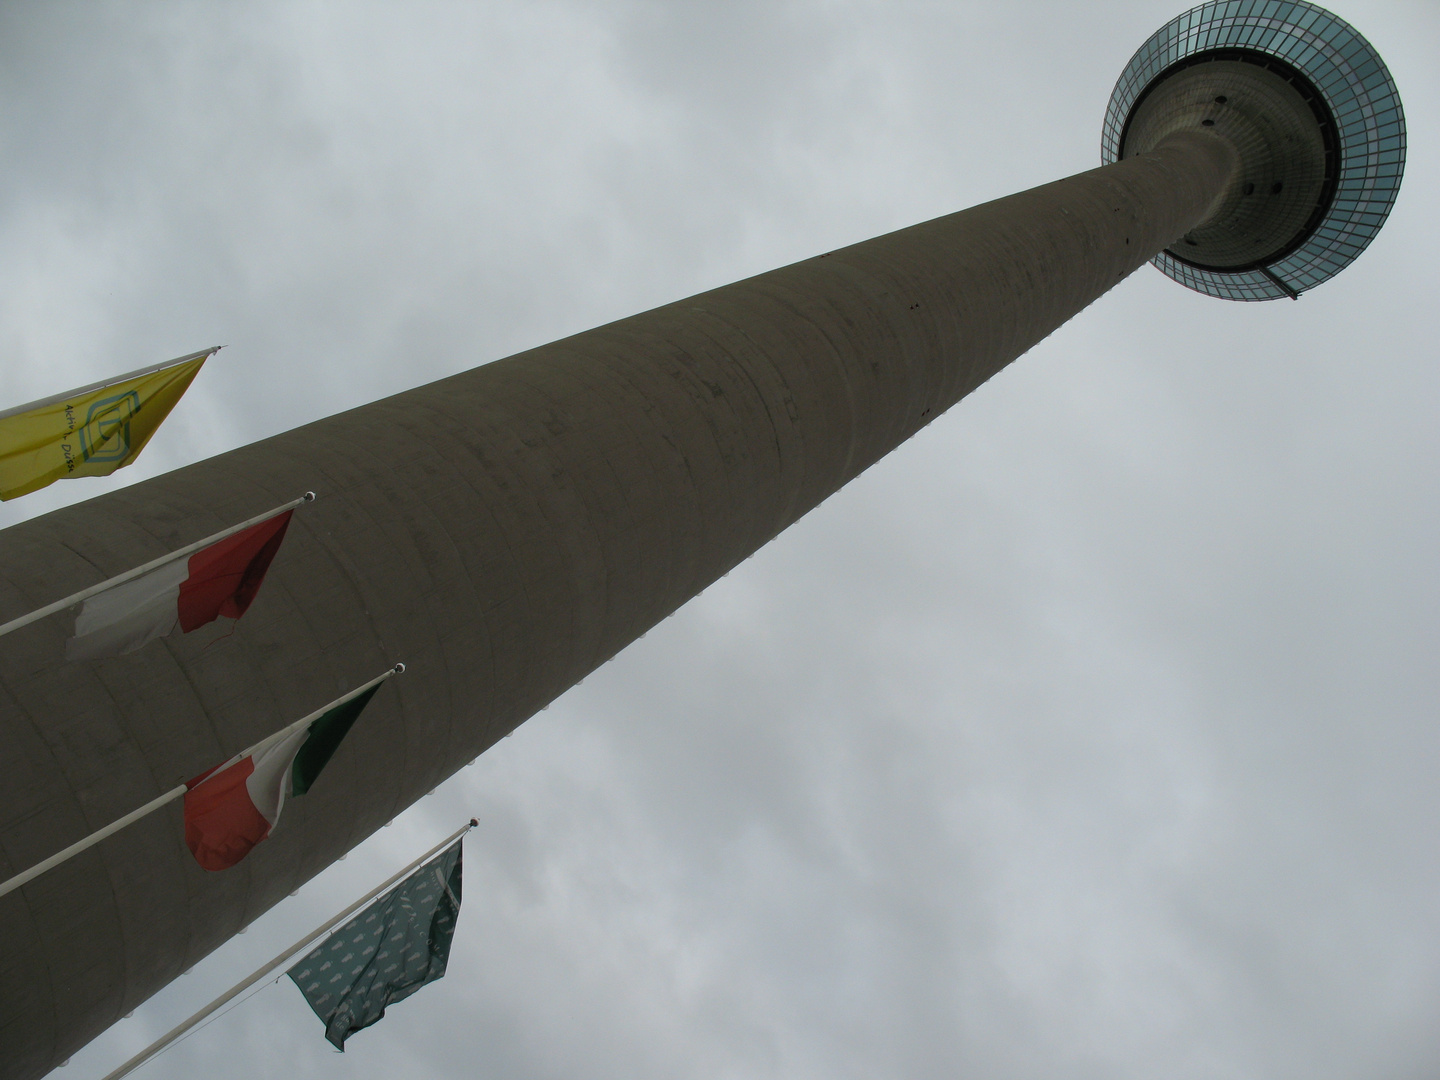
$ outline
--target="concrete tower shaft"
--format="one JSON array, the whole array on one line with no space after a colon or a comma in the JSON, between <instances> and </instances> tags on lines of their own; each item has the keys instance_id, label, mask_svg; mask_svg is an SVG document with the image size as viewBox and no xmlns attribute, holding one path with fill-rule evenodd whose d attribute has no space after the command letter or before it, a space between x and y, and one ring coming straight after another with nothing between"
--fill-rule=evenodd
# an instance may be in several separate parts
<instances>
[{"instance_id":1,"label":"concrete tower shaft","mask_svg":"<svg viewBox=\"0 0 1440 1080\"><path fill-rule=\"evenodd\" d=\"M18 872L402 659L410 670L381 690L308 797L291 805L275 834L232 871L205 873L185 850L177 809L156 814L0 900L6 935L0 984L0 1059L5 1077L38 1077L360 841L1165 248L1205 223L1234 184L1240 157L1224 139L1198 127L1120 162L732 284L350 411L0 532L0 621L17 615L312 489L321 497L299 515L256 603L229 638L200 632L159 641L128 657L69 665L62 660L69 619L58 615L9 636L0 650L0 750L12 780L0 788L0 873Z\"/></svg>"},{"instance_id":2,"label":"concrete tower shaft","mask_svg":"<svg viewBox=\"0 0 1440 1080\"><path fill-rule=\"evenodd\" d=\"M1332 202L1338 176L1338 139L1335 122L1319 95L1299 73L1278 62L1242 51L1207 54L1171 70L1141 99L1130 116L1122 142L1122 156L1131 156L1156 146L1178 131L1207 130L1228 142L1239 154L1240 166L1215 213L1168 250L1172 256L1198 267L1229 271L1268 266L1296 249L1312 234Z\"/></svg>"}]
</instances>

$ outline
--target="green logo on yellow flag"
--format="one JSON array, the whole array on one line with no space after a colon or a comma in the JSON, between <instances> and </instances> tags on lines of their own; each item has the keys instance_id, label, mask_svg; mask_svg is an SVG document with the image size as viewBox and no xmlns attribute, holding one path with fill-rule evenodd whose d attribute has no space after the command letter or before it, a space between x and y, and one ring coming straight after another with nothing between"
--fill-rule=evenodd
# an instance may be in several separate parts
<instances>
[{"instance_id":1,"label":"green logo on yellow flag","mask_svg":"<svg viewBox=\"0 0 1440 1080\"><path fill-rule=\"evenodd\" d=\"M184 393L207 358L218 350L212 349L0 413L0 499L10 500L71 476L106 476L133 460Z\"/></svg>"},{"instance_id":2,"label":"green logo on yellow flag","mask_svg":"<svg viewBox=\"0 0 1440 1080\"><path fill-rule=\"evenodd\" d=\"M105 398L89 406L84 426L80 430L81 452L83 458L90 463L121 462L131 453L130 432L130 419L140 409L140 398L137 390L130 391Z\"/></svg>"}]
</instances>

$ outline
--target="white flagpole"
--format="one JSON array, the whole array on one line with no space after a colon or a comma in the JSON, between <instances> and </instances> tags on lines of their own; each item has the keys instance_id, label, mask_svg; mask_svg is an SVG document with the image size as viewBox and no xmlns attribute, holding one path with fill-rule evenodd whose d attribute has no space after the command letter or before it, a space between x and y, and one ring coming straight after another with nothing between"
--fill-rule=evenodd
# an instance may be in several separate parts
<instances>
[{"instance_id":1,"label":"white flagpole","mask_svg":"<svg viewBox=\"0 0 1440 1080\"><path fill-rule=\"evenodd\" d=\"M30 624L49 615L73 606L95 595L141 576L161 566L194 553L246 529L315 499L315 492L308 492L302 496L240 523L87 588L67 597L0 625L0 636Z\"/></svg>"},{"instance_id":2,"label":"white flagpole","mask_svg":"<svg viewBox=\"0 0 1440 1080\"><path fill-rule=\"evenodd\" d=\"M79 841L6 881L0 888L0 897L9 893L84 850L95 845L134 822L185 794L187 788L186 784L181 784Z\"/></svg>"},{"instance_id":3,"label":"white flagpole","mask_svg":"<svg viewBox=\"0 0 1440 1080\"><path fill-rule=\"evenodd\" d=\"M266 977L282 964L340 925L353 914L411 872L417 867L478 825L478 820L472 818L468 823L338 914L279 954L238 984L187 1019L103 1078L103 1080L118 1080L152 1058L239 995Z\"/></svg>"},{"instance_id":4,"label":"white flagpole","mask_svg":"<svg viewBox=\"0 0 1440 1080\"><path fill-rule=\"evenodd\" d=\"M216 346L211 348L155 364L42 399L0 411L0 420L22 414L120 383L218 353L225 346Z\"/></svg>"},{"instance_id":5,"label":"white flagpole","mask_svg":"<svg viewBox=\"0 0 1440 1080\"><path fill-rule=\"evenodd\" d=\"M0 884L0 896L4 896L79 853L95 845L136 821L174 800L183 796L189 788L188 784L181 784L122 817ZM312 722L331 710L342 705L389 678L406 670L404 663L397 663L393 668L323 707L312 712L236 755L211 771L207 776L220 771L245 757L267 748L299 728Z\"/></svg>"}]
</instances>

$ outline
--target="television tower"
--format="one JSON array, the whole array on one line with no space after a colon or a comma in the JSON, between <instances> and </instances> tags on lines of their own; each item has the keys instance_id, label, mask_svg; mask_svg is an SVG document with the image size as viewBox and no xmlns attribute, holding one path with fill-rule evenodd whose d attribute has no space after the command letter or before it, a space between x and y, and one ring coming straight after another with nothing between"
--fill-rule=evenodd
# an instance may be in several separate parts
<instances>
[{"instance_id":1,"label":"television tower","mask_svg":"<svg viewBox=\"0 0 1440 1080\"><path fill-rule=\"evenodd\" d=\"M0 876L19 873L403 659L409 670L378 694L317 783L251 855L229 871L206 872L189 855L176 808L149 816L0 899L0 1075L22 1080L43 1075L1145 263L1210 296L1251 301L1292 298L1315 288L1356 258L1384 223L1402 178L1406 132L1397 91L1380 57L1351 26L1304 0L1219 0L1183 14L1147 40L1122 73L1103 122L1103 167L728 285L352 410L15 526L0 534L0 622L23 614L313 490L320 498L297 514L262 591L231 637L207 649L197 635L163 638L126 657L66 662L70 617L57 614L0 639Z\"/></svg>"}]
</instances>

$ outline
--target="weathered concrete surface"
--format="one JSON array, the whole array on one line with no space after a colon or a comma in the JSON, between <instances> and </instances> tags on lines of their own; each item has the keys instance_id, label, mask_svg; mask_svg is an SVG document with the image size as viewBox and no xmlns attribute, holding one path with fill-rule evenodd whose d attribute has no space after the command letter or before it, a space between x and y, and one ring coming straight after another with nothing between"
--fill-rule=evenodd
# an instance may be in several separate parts
<instances>
[{"instance_id":1,"label":"weathered concrete surface","mask_svg":"<svg viewBox=\"0 0 1440 1080\"><path fill-rule=\"evenodd\" d=\"M311 793L288 806L277 833L232 871L202 872L185 848L176 804L0 900L0 1059L5 1077L38 1077L469 761L1203 219L1229 181L1236 160L1227 145L1195 132L1154 152L733 284L351 411L11 528L0 535L0 621L313 489L321 498L300 511L256 604L227 639L220 627L154 643L132 656L78 665L62 662L71 618L60 614L0 640L0 873L9 876L402 659L410 670L384 686Z\"/></svg>"}]
</instances>

